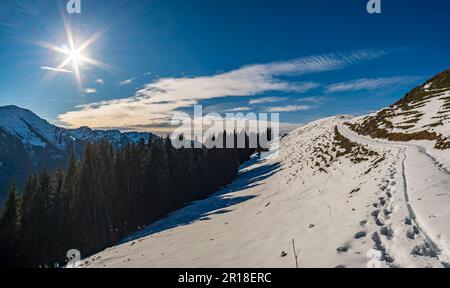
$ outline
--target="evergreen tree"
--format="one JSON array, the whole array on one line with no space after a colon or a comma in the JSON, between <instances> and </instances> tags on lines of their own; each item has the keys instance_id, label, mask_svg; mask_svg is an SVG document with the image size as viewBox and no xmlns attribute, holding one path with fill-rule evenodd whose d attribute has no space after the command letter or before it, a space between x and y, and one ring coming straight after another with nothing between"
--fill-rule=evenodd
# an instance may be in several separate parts
<instances>
[{"instance_id":1,"label":"evergreen tree","mask_svg":"<svg viewBox=\"0 0 450 288\"><path fill-rule=\"evenodd\" d=\"M17 193L17 186L14 180L11 186L9 192L5 207L4 213L0 221L0 252L1 258L0 263L1 265L4 260L6 263L15 261L17 257L18 245L18 240L20 225L20 200Z\"/></svg>"}]
</instances>

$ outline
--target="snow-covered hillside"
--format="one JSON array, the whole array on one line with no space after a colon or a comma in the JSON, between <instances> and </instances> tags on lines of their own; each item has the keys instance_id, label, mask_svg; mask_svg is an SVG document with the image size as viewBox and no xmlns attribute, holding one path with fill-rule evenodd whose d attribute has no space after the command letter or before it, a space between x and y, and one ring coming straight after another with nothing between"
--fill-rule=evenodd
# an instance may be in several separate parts
<instances>
[{"instance_id":1,"label":"snow-covered hillside","mask_svg":"<svg viewBox=\"0 0 450 288\"><path fill-rule=\"evenodd\" d=\"M360 118L351 125L352 129L360 134L368 135L374 138L387 139L397 141L424 140L434 141L435 147L442 150L450 148L450 69L437 75L422 85L415 88L399 101L393 105L370 115Z\"/></svg>"},{"instance_id":2,"label":"snow-covered hillside","mask_svg":"<svg viewBox=\"0 0 450 288\"><path fill-rule=\"evenodd\" d=\"M230 185L208 199L196 202L124 240L122 244L108 249L83 261L82 267L296 267L292 241L298 250L300 267L439 267L448 266L450 262L450 173L450 158L448 154L434 148L432 142L395 143L359 135L349 129L345 123L359 120L346 117L334 117L316 121L300 128L282 139L280 153L269 152L261 159L255 158L242 167L238 178Z\"/></svg>"}]
</instances>

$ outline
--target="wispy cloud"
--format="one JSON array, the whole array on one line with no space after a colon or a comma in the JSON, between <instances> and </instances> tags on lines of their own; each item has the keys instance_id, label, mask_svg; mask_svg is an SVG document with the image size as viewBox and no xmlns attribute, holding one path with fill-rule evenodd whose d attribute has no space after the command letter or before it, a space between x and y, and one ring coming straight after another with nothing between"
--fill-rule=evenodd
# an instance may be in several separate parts
<instances>
[{"instance_id":1,"label":"wispy cloud","mask_svg":"<svg viewBox=\"0 0 450 288\"><path fill-rule=\"evenodd\" d=\"M327 86L326 90L328 93L341 92L355 91L362 90L374 90L391 86L397 86L411 83L421 79L421 77L413 76L396 76L398 77L376 78L366 78L354 80L346 82L342 82L334 84Z\"/></svg>"},{"instance_id":2,"label":"wispy cloud","mask_svg":"<svg viewBox=\"0 0 450 288\"><path fill-rule=\"evenodd\" d=\"M85 94L94 94L98 92L97 89L93 88L86 88L83 90Z\"/></svg>"},{"instance_id":3,"label":"wispy cloud","mask_svg":"<svg viewBox=\"0 0 450 288\"><path fill-rule=\"evenodd\" d=\"M241 96L253 96L268 92L291 92L300 93L309 91L318 87L319 83L292 81L290 77L279 77L294 75L298 76L303 74L337 70L362 61L375 59L387 55L386 51L363 51L348 53L317 55L285 61L250 65L234 70L209 76L198 77L162 78L146 85L141 89L137 91L134 97L113 100L90 104L77 107L77 110L68 112L59 116L59 122L69 127L77 127L85 125L95 128L106 128L139 129L142 125L164 123L168 121L175 110L197 104L202 100L227 97ZM131 84L134 79L123 80L121 84ZM293 106L289 108L298 110L307 106Z\"/></svg>"},{"instance_id":4,"label":"wispy cloud","mask_svg":"<svg viewBox=\"0 0 450 288\"><path fill-rule=\"evenodd\" d=\"M18 0L17 3L17 10L23 13L34 16L38 16L41 14L41 10L38 7L38 2L37 4L35 0Z\"/></svg>"},{"instance_id":5,"label":"wispy cloud","mask_svg":"<svg viewBox=\"0 0 450 288\"><path fill-rule=\"evenodd\" d=\"M267 103L271 103L283 101L288 100L288 98L284 97L262 97L264 98L254 99L250 100L249 103L251 105L262 104Z\"/></svg>"},{"instance_id":6,"label":"wispy cloud","mask_svg":"<svg viewBox=\"0 0 450 288\"><path fill-rule=\"evenodd\" d=\"M289 105L285 106L275 107L270 107L266 109L266 111L271 113L282 112L290 112L303 111L307 111L315 108L313 107L315 106L305 105Z\"/></svg>"},{"instance_id":7,"label":"wispy cloud","mask_svg":"<svg viewBox=\"0 0 450 288\"><path fill-rule=\"evenodd\" d=\"M134 82L134 78L129 78L131 79L127 79L119 82L119 85L122 86L129 85L133 83Z\"/></svg>"},{"instance_id":8,"label":"wispy cloud","mask_svg":"<svg viewBox=\"0 0 450 288\"><path fill-rule=\"evenodd\" d=\"M227 112L239 112L250 111L251 109L250 107L244 106L240 106L242 107L237 107L227 110Z\"/></svg>"},{"instance_id":9,"label":"wispy cloud","mask_svg":"<svg viewBox=\"0 0 450 288\"><path fill-rule=\"evenodd\" d=\"M102 85L106 82L104 80L99 78L100 79L97 79L93 82L100 85Z\"/></svg>"},{"instance_id":10,"label":"wispy cloud","mask_svg":"<svg viewBox=\"0 0 450 288\"><path fill-rule=\"evenodd\" d=\"M54 72L63 73L72 73L74 72L66 69L52 67L46 66L41 66L40 69Z\"/></svg>"},{"instance_id":11,"label":"wispy cloud","mask_svg":"<svg viewBox=\"0 0 450 288\"><path fill-rule=\"evenodd\" d=\"M0 28L4 28L9 29L17 28L17 25L12 23L4 22L0 22Z\"/></svg>"},{"instance_id":12,"label":"wispy cloud","mask_svg":"<svg viewBox=\"0 0 450 288\"><path fill-rule=\"evenodd\" d=\"M321 96L311 96L309 97L301 98L296 100L297 102L301 102L312 103L318 104L322 103L326 101L326 98Z\"/></svg>"}]
</instances>

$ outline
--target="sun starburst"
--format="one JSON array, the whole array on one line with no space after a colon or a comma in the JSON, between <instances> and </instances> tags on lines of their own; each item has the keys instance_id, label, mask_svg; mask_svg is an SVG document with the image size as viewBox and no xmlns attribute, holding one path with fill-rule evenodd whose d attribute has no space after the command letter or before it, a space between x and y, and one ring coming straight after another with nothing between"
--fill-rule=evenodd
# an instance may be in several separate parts
<instances>
[{"instance_id":1,"label":"sun starburst","mask_svg":"<svg viewBox=\"0 0 450 288\"><path fill-rule=\"evenodd\" d=\"M61 46L57 46L47 42L40 41L38 44L43 47L66 56L66 58L58 65L50 70L50 77L54 76L59 71L69 71L73 73L80 87L82 86L82 81L81 66L88 64L93 65L103 69L108 69L108 65L89 57L87 51L90 46L101 36L102 32L100 31L95 33L85 41L78 45L78 43L73 34L73 30L69 24L65 21L65 30L68 44ZM71 67L71 70L67 70Z\"/></svg>"}]
</instances>

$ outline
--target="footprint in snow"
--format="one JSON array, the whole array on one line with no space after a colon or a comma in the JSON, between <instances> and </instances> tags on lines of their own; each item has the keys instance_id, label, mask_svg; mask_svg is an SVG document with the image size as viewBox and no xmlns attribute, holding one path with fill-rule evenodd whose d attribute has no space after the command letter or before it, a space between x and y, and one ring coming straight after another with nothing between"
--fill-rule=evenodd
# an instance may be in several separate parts
<instances>
[{"instance_id":1,"label":"footprint in snow","mask_svg":"<svg viewBox=\"0 0 450 288\"><path fill-rule=\"evenodd\" d=\"M349 247L343 246L344 247L340 247L336 249L338 251L336 252L342 253L346 253L349 249Z\"/></svg>"}]
</instances>

